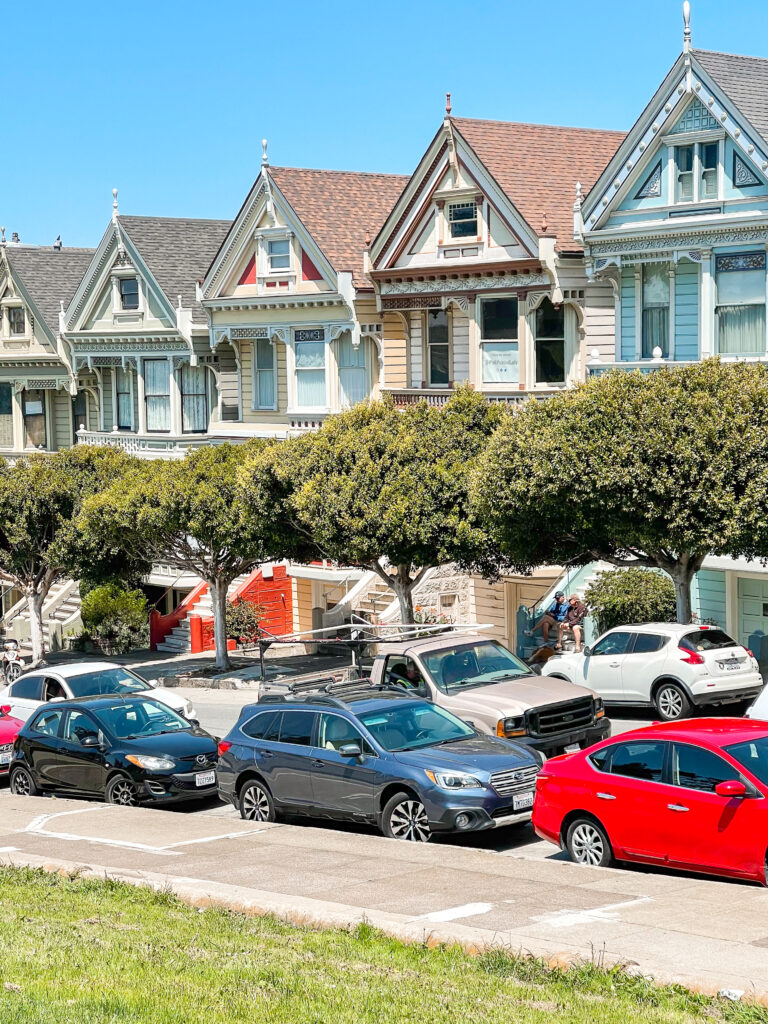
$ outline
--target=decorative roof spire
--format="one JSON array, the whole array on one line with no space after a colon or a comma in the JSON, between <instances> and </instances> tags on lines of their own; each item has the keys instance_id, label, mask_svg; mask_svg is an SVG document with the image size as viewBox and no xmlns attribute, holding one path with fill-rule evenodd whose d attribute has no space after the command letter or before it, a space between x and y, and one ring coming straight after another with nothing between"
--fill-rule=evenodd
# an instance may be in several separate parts
<instances>
[{"instance_id":1,"label":"decorative roof spire","mask_svg":"<svg viewBox=\"0 0 768 1024\"><path fill-rule=\"evenodd\" d=\"M370 249L371 242L371 238L370 231L366 229L365 240L365 247L366 249Z\"/></svg>"},{"instance_id":2,"label":"decorative roof spire","mask_svg":"<svg viewBox=\"0 0 768 1024\"><path fill-rule=\"evenodd\" d=\"M269 162L267 150L268 144L267 139L262 139L262 148L263 152L262 159L262 167L269 167Z\"/></svg>"},{"instance_id":3,"label":"decorative roof spire","mask_svg":"<svg viewBox=\"0 0 768 1024\"><path fill-rule=\"evenodd\" d=\"M446 96L445 113L447 117L451 116L452 107L451 102L451 93L447 91Z\"/></svg>"},{"instance_id":4,"label":"decorative roof spire","mask_svg":"<svg viewBox=\"0 0 768 1024\"><path fill-rule=\"evenodd\" d=\"M113 221L116 219L119 214L118 201L118 189L113 187L112 193L113 197L113 201L112 205L113 211L112 217Z\"/></svg>"},{"instance_id":5,"label":"decorative roof spire","mask_svg":"<svg viewBox=\"0 0 768 1024\"><path fill-rule=\"evenodd\" d=\"M689 0L684 0L683 7L684 34L683 43L683 52L687 54L691 49L691 33L690 22L691 10Z\"/></svg>"},{"instance_id":6,"label":"decorative roof spire","mask_svg":"<svg viewBox=\"0 0 768 1024\"><path fill-rule=\"evenodd\" d=\"M541 228L542 234L546 234L548 229L548 225L546 211L542 215L541 224Z\"/></svg>"},{"instance_id":7,"label":"decorative roof spire","mask_svg":"<svg viewBox=\"0 0 768 1024\"><path fill-rule=\"evenodd\" d=\"M5 226L0 226L0 244L5 244L6 242L5 233L6 229Z\"/></svg>"}]
</instances>

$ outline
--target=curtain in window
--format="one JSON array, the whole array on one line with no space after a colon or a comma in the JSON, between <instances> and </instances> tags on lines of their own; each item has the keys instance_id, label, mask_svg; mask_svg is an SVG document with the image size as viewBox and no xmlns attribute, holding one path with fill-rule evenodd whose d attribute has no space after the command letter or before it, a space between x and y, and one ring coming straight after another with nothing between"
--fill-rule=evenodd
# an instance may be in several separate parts
<instances>
[{"instance_id":1,"label":"curtain in window","mask_svg":"<svg viewBox=\"0 0 768 1024\"><path fill-rule=\"evenodd\" d=\"M368 387L365 342L361 341L357 349L353 347L350 335L344 335L339 343L338 354L339 377L341 396L341 404L345 406L352 406L361 401L365 400L368 395Z\"/></svg>"},{"instance_id":2,"label":"curtain in window","mask_svg":"<svg viewBox=\"0 0 768 1024\"><path fill-rule=\"evenodd\" d=\"M302 342L295 345L297 407L315 408L326 406L325 371L325 342Z\"/></svg>"},{"instance_id":3,"label":"curtain in window","mask_svg":"<svg viewBox=\"0 0 768 1024\"><path fill-rule=\"evenodd\" d=\"M669 320L670 288L669 263L651 263L644 266L642 272L642 358L652 358L654 348L660 348L665 359L669 354Z\"/></svg>"},{"instance_id":4,"label":"curtain in window","mask_svg":"<svg viewBox=\"0 0 768 1024\"><path fill-rule=\"evenodd\" d=\"M763 270L725 271L717 273L718 351L723 354L745 354L762 355L766 352L765 304L766 276Z\"/></svg>"},{"instance_id":5,"label":"curtain in window","mask_svg":"<svg viewBox=\"0 0 768 1024\"><path fill-rule=\"evenodd\" d=\"M170 376L169 363L167 359L148 359L143 362L145 393L147 430L153 432L170 430Z\"/></svg>"},{"instance_id":6,"label":"curtain in window","mask_svg":"<svg viewBox=\"0 0 768 1024\"><path fill-rule=\"evenodd\" d=\"M275 405L275 395L274 348L268 339L260 339L256 341L255 354L255 395L257 408L266 409L273 409Z\"/></svg>"},{"instance_id":7,"label":"curtain in window","mask_svg":"<svg viewBox=\"0 0 768 1024\"><path fill-rule=\"evenodd\" d=\"M22 406L26 447L46 448L46 414L45 391L35 389L22 392Z\"/></svg>"},{"instance_id":8,"label":"curtain in window","mask_svg":"<svg viewBox=\"0 0 768 1024\"><path fill-rule=\"evenodd\" d=\"M133 414L130 375L129 371L121 367L116 367L117 418L117 424L120 429L132 429L133 423Z\"/></svg>"},{"instance_id":9,"label":"curtain in window","mask_svg":"<svg viewBox=\"0 0 768 1024\"><path fill-rule=\"evenodd\" d=\"M182 364L180 375L181 403L182 411L182 433L200 433L206 431L208 424L208 405L206 383L206 369L202 366L193 367L188 364Z\"/></svg>"},{"instance_id":10,"label":"curtain in window","mask_svg":"<svg viewBox=\"0 0 768 1024\"><path fill-rule=\"evenodd\" d=\"M0 384L0 447L5 448L13 448L13 425L12 404L13 400L12 385L8 384Z\"/></svg>"}]
</instances>

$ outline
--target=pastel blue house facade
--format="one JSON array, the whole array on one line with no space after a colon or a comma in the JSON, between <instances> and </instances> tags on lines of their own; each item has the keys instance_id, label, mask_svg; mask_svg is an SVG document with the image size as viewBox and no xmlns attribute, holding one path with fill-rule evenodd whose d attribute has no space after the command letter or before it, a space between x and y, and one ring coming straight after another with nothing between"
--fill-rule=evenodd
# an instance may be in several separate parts
<instances>
[{"instance_id":1,"label":"pastel blue house facade","mask_svg":"<svg viewBox=\"0 0 768 1024\"><path fill-rule=\"evenodd\" d=\"M615 366L646 371L718 356L724 360L768 361L768 322L766 315L768 232L768 60L701 51L691 48L688 4L685 5L684 50L586 198L581 198L579 186L574 211L574 236L584 244L588 278L610 284L614 295L615 337L586 341L588 374L597 374ZM696 578L692 595L697 618L720 624L755 652L768 672L768 568L738 560L711 557Z\"/></svg>"}]
</instances>

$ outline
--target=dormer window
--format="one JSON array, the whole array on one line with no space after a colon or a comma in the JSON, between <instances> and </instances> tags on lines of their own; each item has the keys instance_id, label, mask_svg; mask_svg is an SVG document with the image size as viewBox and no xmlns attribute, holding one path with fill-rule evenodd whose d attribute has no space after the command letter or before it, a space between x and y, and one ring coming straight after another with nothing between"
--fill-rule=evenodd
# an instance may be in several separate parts
<instances>
[{"instance_id":1,"label":"dormer window","mask_svg":"<svg viewBox=\"0 0 768 1024\"><path fill-rule=\"evenodd\" d=\"M285 271L290 269L290 241L287 239L278 239L267 242L267 254L269 273Z\"/></svg>"},{"instance_id":2,"label":"dormer window","mask_svg":"<svg viewBox=\"0 0 768 1024\"><path fill-rule=\"evenodd\" d=\"M475 201L452 204L448 207L448 220L451 238L476 237L478 232L477 205Z\"/></svg>"},{"instance_id":3,"label":"dormer window","mask_svg":"<svg viewBox=\"0 0 768 1024\"><path fill-rule=\"evenodd\" d=\"M700 144L700 162L701 166L700 195L701 199L717 198L718 192L718 154L719 146L717 142Z\"/></svg>"},{"instance_id":4,"label":"dormer window","mask_svg":"<svg viewBox=\"0 0 768 1024\"><path fill-rule=\"evenodd\" d=\"M130 311L139 309L139 285L137 277L127 277L119 279L120 304L122 310Z\"/></svg>"},{"instance_id":5,"label":"dormer window","mask_svg":"<svg viewBox=\"0 0 768 1024\"><path fill-rule=\"evenodd\" d=\"M692 201L694 197L694 145L676 147L676 162L677 178L676 197L678 201Z\"/></svg>"},{"instance_id":6,"label":"dormer window","mask_svg":"<svg viewBox=\"0 0 768 1024\"><path fill-rule=\"evenodd\" d=\"M26 334L26 324L25 311L22 306L9 306L7 310L10 336L19 336Z\"/></svg>"},{"instance_id":7,"label":"dormer window","mask_svg":"<svg viewBox=\"0 0 768 1024\"><path fill-rule=\"evenodd\" d=\"M720 143L716 141L708 142L704 141L675 147L675 160L676 182L675 197L677 202L699 202L718 198L719 188L719 159Z\"/></svg>"}]
</instances>

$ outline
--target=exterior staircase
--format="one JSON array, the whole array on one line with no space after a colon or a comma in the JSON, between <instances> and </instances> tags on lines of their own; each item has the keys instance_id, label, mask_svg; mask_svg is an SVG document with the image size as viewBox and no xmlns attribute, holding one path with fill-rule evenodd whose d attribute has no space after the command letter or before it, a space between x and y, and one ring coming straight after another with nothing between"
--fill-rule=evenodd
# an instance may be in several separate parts
<instances>
[{"instance_id":1,"label":"exterior staircase","mask_svg":"<svg viewBox=\"0 0 768 1024\"><path fill-rule=\"evenodd\" d=\"M75 580L61 580L52 587L45 602L42 613L44 646L46 651L62 650L63 639L69 632L78 631L81 627L80 611L81 603L79 585ZM6 637L18 640L22 656L29 657L32 651L30 614L26 599L22 599L7 612L1 623Z\"/></svg>"},{"instance_id":2,"label":"exterior staircase","mask_svg":"<svg viewBox=\"0 0 768 1024\"><path fill-rule=\"evenodd\" d=\"M191 651L191 627L188 615L193 614L205 619L213 617L213 604L209 590L207 588L189 608L185 617L168 633L163 641L157 644L157 650L175 654L187 653ZM250 574L243 574L235 579L228 589L228 601L237 590L248 578Z\"/></svg>"}]
</instances>

